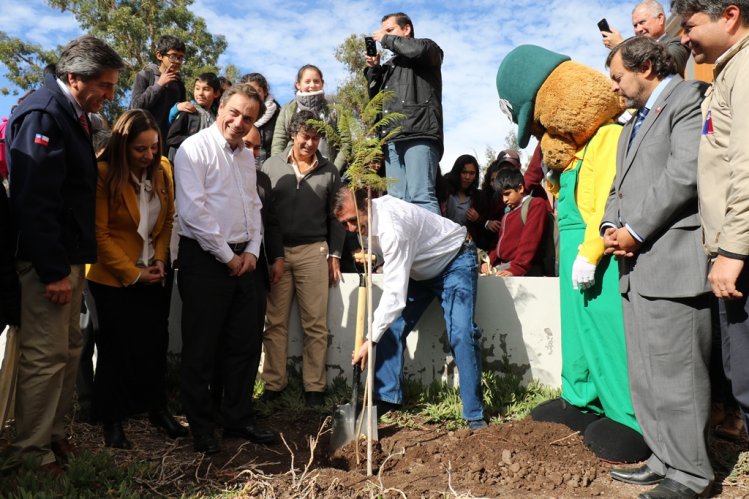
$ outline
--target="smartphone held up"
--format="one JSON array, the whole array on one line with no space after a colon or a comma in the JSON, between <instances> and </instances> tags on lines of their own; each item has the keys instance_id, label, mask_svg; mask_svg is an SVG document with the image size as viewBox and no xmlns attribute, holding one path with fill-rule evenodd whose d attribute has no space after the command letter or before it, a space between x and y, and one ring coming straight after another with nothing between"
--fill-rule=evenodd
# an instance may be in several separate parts
<instances>
[{"instance_id":1,"label":"smartphone held up","mask_svg":"<svg viewBox=\"0 0 749 499\"><path fill-rule=\"evenodd\" d=\"M365 43L366 55L369 56L373 57L377 55L377 50L376 43L373 37L368 36L364 38Z\"/></svg>"},{"instance_id":2,"label":"smartphone held up","mask_svg":"<svg viewBox=\"0 0 749 499\"><path fill-rule=\"evenodd\" d=\"M602 18L597 24L599 31L603 33L605 32L610 33L611 31L610 27L606 19Z\"/></svg>"}]
</instances>

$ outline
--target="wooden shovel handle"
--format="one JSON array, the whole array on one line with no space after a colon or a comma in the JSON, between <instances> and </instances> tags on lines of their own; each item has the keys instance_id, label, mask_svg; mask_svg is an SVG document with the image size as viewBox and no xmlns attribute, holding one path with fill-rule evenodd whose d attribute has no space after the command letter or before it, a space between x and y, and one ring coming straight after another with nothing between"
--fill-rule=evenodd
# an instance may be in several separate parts
<instances>
[{"instance_id":1,"label":"wooden shovel handle","mask_svg":"<svg viewBox=\"0 0 749 499\"><path fill-rule=\"evenodd\" d=\"M355 343L354 352L357 352L363 343L365 319L366 303L366 287L360 286L358 289L357 312L356 318Z\"/></svg>"}]
</instances>

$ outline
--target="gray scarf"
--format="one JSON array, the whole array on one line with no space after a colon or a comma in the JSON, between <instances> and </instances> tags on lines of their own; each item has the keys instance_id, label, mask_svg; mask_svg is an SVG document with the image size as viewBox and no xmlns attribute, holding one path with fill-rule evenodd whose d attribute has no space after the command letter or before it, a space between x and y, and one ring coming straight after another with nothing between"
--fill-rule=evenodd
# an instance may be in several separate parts
<instances>
[{"instance_id":1,"label":"gray scarf","mask_svg":"<svg viewBox=\"0 0 749 499\"><path fill-rule=\"evenodd\" d=\"M297 102L299 110L307 110L312 112L317 116L323 118L325 113L326 105L326 101L323 89L315 92L297 92L295 98Z\"/></svg>"}]
</instances>

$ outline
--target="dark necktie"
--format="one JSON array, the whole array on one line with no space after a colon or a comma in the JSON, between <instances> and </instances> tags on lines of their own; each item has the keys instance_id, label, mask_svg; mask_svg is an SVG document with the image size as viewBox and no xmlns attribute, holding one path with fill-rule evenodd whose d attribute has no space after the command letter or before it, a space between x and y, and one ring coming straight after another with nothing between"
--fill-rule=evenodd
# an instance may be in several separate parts
<instances>
[{"instance_id":1,"label":"dark necktie","mask_svg":"<svg viewBox=\"0 0 749 499\"><path fill-rule=\"evenodd\" d=\"M79 120L81 125L85 131L88 137L89 136L90 138L90 128L89 123L87 117L85 113L83 113L79 116Z\"/></svg>"},{"instance_id":2,"label":"dark necktie","mask_svg":"<svg viewBox=\"0 0 749 499\"><path fill-rule=\"evenodd\" d=\"M641 126L648 114L649 110L647 107L642 107L638 113L635 121L630 139L629 146L632 143Z\"/></svg>"}]
</instances>

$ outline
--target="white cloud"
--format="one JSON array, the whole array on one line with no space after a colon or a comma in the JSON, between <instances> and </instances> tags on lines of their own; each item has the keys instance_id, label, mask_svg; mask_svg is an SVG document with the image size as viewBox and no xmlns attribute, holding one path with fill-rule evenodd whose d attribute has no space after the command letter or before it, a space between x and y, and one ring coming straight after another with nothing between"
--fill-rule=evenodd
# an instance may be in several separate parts
<instances>
[{"instance_id":1,"label":"white cloud","mask_svg":"<svg viewBox=\"0 0 749 499\"><path fill-rule=\"evenodd\" d=\"M41 0L27 0L23 3L9 2L3 6L3 19L10 22L2 28L8 35L18 37L26 41L39 44L46 48L52 48L58 45L63 45L69 40L80 34L80 30L73 16L68 13L63 14L56 10L51 9Z\"/></svg>"}]
</instances>

